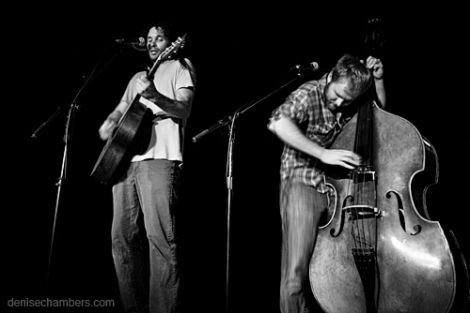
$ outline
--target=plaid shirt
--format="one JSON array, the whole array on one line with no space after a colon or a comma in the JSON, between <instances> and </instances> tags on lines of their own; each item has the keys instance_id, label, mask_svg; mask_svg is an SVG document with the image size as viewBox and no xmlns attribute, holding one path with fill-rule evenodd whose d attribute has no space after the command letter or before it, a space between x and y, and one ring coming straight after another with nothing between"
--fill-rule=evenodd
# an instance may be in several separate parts
<instances>
[{"instance_id":1,"label":"plaid shirt","mask_svg":"<svg viewBox=\"0 0 470 313\"><path fill-rule=\"evenodd\" d=\"M324 90L326 86L326 73L321 79L309 81L303 84L286 98L285 102L272 112L271 120L276 120L282 117L286 117L291 119L309 139L323 147L329 147L343 127L344 123L338 121L336 117L326 106L324 95ZM296 149L285 143L281 159L281 167L280 172L282 181L289 178L302 183L316 187L319 192L326 192L325 180L323 171L317 165L319 160Z\"/></svg>"}]
</instances>

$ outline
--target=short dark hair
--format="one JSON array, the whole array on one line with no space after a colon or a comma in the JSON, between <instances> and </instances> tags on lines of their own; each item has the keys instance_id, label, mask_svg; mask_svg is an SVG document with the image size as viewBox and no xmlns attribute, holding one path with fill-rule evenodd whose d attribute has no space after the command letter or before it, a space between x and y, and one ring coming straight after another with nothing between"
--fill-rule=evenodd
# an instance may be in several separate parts
<instances>
[{"instance_id":1,"label":"short dark hair","mask_svg":"<svg viewBox=\"0 0 470 313\"><path fill-rule=\"evenodd\" d=\"M163 32L168 39L170 43L175 41L178 37L177 28L176 24L174 22L167 20L158 20L158 21L151 22L147 28L147 31L151 29L153 27L158 28L162 28Z\"/></svg>"}]
</instances>

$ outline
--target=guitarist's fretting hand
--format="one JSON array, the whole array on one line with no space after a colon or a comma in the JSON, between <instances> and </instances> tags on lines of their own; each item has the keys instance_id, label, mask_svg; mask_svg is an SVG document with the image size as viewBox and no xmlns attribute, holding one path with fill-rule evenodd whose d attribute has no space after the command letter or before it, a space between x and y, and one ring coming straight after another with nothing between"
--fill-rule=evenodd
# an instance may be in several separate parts
<instances>
[{"instance_id":1,"label":"guitarist's fretting hand","mask_svg":"<svg viewBox=\"0 0 470 313\"><path fill-rule=\"evenodd\" d=\"M151 82L147 79L145 75L143 75L137 79L136 82L136 89L138 93L142 95L145 90L151 85Z\"/></svg>"}]
</instances>

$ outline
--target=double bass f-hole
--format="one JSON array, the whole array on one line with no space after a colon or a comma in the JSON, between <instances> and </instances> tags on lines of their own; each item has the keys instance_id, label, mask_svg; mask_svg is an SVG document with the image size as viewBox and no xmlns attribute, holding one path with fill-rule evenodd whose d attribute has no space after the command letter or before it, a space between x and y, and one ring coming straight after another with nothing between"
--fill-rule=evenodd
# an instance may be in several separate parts
<instances>
[{"instance_id":1,"label":"double bass f-hole","mask_svg":"<svg viewBox=\"0 0 470 313\"><path fill-rule=\"evenodd\" d=\"M399 217L400 225L404 232L406 232L411 235L416 235L420 233L422 228L421 225L414 225L413 228L413 232L408 231L408 229L405 215L403 205L403 201L400 196L398 192L394 191L390 191L386 193L386 198L388 199L392 199L392 194L395 199L396 199L397 203L396 207Z\"/></svg>"},{"instance_id":2,"label":"double bass f-hole","mask_svg":"<svg viewBox=\"0 0 470 313\"><path fill-rule=\"evenodd\" d=\"M353 184L350 185L350 190L349 195L344 198L341 208L341 217L339 220L339 225L335 228L331 228L331 236L335 237L339 235L343 228L345 219L354 223L357 233L360 226L357 222L364 219L380 217L381 211L373 204L367 203L362 195L366 189L371 187L367 184L374 184L375 178L375 171L369 167L365 166L361 166L351 171L351 173Z\"/></svg>"}]
</instances>

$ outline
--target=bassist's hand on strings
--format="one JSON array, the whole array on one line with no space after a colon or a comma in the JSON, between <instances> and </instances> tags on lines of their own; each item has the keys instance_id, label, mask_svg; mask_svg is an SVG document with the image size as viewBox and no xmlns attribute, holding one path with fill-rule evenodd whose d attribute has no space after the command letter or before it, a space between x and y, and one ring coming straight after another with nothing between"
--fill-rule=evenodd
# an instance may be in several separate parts
<instances>
[{"instance_id":1,"label":"bassist's hand on strings","mask_svg":"<svg viewBox=\"0 0 470 313\"><path fill-rule=\"evenodd\" d=\"M361 161L361 157L352 151L336 149L326 149L321 153L320 159L323 163L331 165L338 165L346 168L351 170L360 165Z\"/></svg>"}]
</instances>

